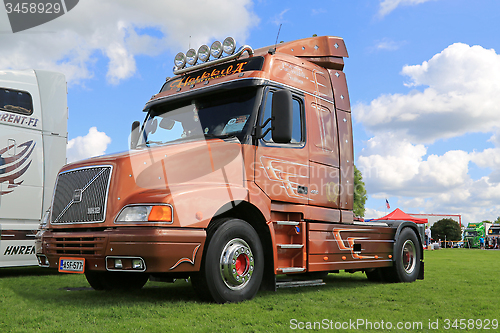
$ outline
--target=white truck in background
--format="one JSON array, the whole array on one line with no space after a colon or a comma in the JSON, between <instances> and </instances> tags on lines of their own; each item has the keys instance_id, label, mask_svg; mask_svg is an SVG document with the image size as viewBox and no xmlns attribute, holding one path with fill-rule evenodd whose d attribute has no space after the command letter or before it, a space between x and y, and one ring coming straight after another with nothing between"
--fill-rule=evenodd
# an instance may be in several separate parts
<instances>
[{"instance_id":1,"label":"white truck in background","mask_svg":"<svg viewBox=\"0 0 500 333\"><path fill-rule=\"evenodd\" d=\"M0 70L0 267L37 265L35 250L35 236L44 213L48 209L51 202L55 180L59 170L66 162L67 126L68 111L67 106L67 88L64 74L48 71L32 70Z\"/></svg>"}]
</instances>

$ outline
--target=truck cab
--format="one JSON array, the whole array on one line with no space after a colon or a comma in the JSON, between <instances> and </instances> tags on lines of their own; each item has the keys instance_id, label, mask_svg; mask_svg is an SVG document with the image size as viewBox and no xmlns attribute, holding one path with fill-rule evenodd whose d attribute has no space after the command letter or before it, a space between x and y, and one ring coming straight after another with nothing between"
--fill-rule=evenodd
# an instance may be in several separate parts
<instances>
[{"instance_id":1,"label":"truck cab","mask_svg":"<svg viewBox=\"0 0 500 333\"><path fill-rule=\"evenodd\" d=\"M488 248L498 248L500 244L500 223L493 223L489 228L489 229L486 236L486 244Z\"/></svg>"},{"instance_id":2,"label":"truck cab","mask_svg":"<svg viewBox=\"0 0 500 333\"><path fill-rule=\"evenodd\" d=\"M55 180L59 170L66 163L67 119L66 82L63 74L39 70L27 70L21 71L5 70L0 72L0 246L0 267L37 265L35 250L35 236L44 212L48 210L51 203Z\"/></svg>"},{"instance_id":3,"label":"truck cab","mask_svg":"<svg viewBox=\"0 0 500 333\"><path fill-rule=\"evenodd\" d=\"M463 237L464 241L464 248L481 248L480 240L482 237L486 243L486 237L490 228L491 223L483 222L477 222L473 223L469 223L467 227L464 231Z\"/></svg>"},{"instance_id":4,"label":"truck cab","mask_svg":"<svg viewBox=\"0 0 500 333\"><path fill-rule=\"evenodd\" d=\"M423 255L421 238L414 222L368 223L353 220L354 171L351 114L347 86L343 66L347 52L343 38L324 36L293 41L255 50L246 45L235 52L235 43L231 38L176 56L174 74L144 106L145 120L132 125L130 152L100 157L65 166L58 177L49 223L39 238L38 257L41 266L56 268L63 272L84 273L94 289L141 288L149 278L164 281L189 277L200 298L221 303L242 301L253 297L259 289L276 289L277 277L285 275L324 274L341 270L366 272L370 279L410 282L423 277Z\"/></svg>"}]
</instances>

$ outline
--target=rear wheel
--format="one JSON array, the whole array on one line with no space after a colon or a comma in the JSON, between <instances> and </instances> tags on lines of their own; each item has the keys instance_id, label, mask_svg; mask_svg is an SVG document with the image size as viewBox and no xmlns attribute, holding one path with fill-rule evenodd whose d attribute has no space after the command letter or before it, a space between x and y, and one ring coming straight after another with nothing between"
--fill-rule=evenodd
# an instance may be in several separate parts
<instances>
[{"instance_id":1,"label":"rear wheel","mask_svg":"<svg viewBox=\"0 0 500 333\"><path fill-rule=\"evenodd\" d=\"M264 264L262 245L256 231L246 222L237 218L214 222L220 227L214 230L209 230L207 237L206 249L201 264L200 272L191 276L194 289L202 299L219 303L244 301L253 298L259 289L262 280Z\"/></svg>"},{"instance_id":2,"label":"rear wheel","mask_svg":"<svg viewBox=\"0 0 500 333\"><path fill-rule=\"evenodd\" d=\"M394 254L394 265L383 270L386 281L387 280L393 282L412 282L416 280L419 274L420 268L420 263L422 256L422 250L419 244L416 233L411 228L404 228L401 232L396 243Z\"/></svg>"},{"instance_id":3,"label":"rear wheel","mask_svg":"<svg viewBox=\"0 0 500 333\"><path fill-rule=\"evenodd\" d=\"M89 284L90 284L93 289L98 290L137 290L142 288L147 282L150 276L144 273L140 273L132 272L134 273L122 272L113 272L91 271L86 271L85 275Z\"/></svg>"}]
</instances>

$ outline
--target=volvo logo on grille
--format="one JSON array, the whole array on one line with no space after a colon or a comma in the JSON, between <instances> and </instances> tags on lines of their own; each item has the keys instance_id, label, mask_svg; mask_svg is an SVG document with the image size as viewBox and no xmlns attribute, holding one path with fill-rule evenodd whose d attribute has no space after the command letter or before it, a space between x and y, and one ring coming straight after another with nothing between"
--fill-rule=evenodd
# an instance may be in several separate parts
<instances>
[{"instance_id":1,"label":"volvo logo on grille","mask_svg":"<svg viewBox=\"0 0 500 333\"><path fill-rule=\"evenodd\" d=\"M73 198L73 202L77 203L81 202L82 198L82 193L83 195L82 189L77 189L74 191Z\"/></svg>"}]
</instances>

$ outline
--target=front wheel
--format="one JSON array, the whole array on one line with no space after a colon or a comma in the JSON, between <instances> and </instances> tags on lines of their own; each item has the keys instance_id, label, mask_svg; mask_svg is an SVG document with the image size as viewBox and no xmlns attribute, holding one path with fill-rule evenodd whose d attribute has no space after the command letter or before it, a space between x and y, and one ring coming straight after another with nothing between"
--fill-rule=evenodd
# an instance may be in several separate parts
<instances>
[{"instance_id":1,"label":"front wheel","mask_svg":"<svg viewBox=\"0 0 500 333\"><path fill-rule=\"evenodd\" d=\"M124 272L90 271L86 271L85 274L87 280L93 289L98 290L137 290L142 288L147 282L149 278L148 274L143 273L133 272Z\"/></svg>"},{"instance_id":2,"label":"front wheel","mask_svg":"<svg viewBox=\"0 0 500 333\"><path fill-rule=\"evenodd\" d=\"M202 299L214 301L218 303L239 302L253 298L259 290L263 275L264 265L263 251L260 239L253 227L243 220L235 219L228 219L215 222L216 229L208 231L206 248L199 273L192 275L193 287Z\"/></svg>"}]
</instances>

